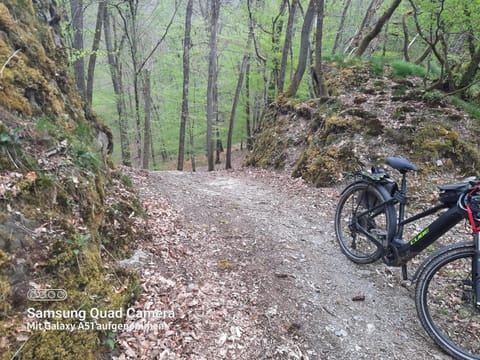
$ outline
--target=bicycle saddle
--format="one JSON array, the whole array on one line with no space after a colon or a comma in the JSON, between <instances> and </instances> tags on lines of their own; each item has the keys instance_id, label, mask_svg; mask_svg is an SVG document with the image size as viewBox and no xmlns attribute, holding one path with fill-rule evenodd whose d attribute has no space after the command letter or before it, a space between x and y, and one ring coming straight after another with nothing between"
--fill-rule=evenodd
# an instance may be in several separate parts
<instances>
[{"instance_id":1,"label":"bicycle saddle","mask_svg":"<svg viewBox=\"0 0 480 360\"><path fill-rule=\"evenodd\" d=\"M450 184L438 186L439 189L445 191L465 191L470 188L470 185L467 183L456 183L454 184Z\"/></svg>"},{"instance_id":2,"label":"bicycle saddle","mask_svg":"<svg viewBox=\"0 0 480 360\"><path fill-rule=\"evenodd\" d=\"M388 157L386 161L387 164L401 173L404 174L410 170L415 171L419 170L416 166L407 160L403 158L397 157Z\"/></svg>"}]
</instances>

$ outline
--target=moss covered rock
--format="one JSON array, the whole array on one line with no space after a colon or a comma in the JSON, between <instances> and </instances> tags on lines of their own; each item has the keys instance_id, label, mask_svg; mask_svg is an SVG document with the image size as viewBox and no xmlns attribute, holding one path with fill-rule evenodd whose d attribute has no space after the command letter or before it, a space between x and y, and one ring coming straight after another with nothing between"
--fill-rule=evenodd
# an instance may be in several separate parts
<instances>
[{"instance_id":1,"label":"moss covered rock","mask_svg":"<svg viewBox=\"0 0 480 360\"><path fill-rule=\"evenodd\" d=\"M50 20L59 18L55 1L7 0L0 3L0 62L3 66L0 91L0 304L0 359L10 359L15 354L22 359L92 359L101 357L108 349L101 345L109 332L100 329L75 331L44 331L27 325L32 321L27 309L59 311L81 309L124 309L132 303L138 292L137 276L117 266L116 260L131 253L135 235L132 230L136 218L141 212L135 194L120 182L108 164L108 154L111 150L111 132L99 118L84 104L69 74L58 22ZM31 290L44 291L49 289L62 289L68 296L60 301L37 301L29 295ZM71 322L75 320L62 318L59 322ZM42 322L49 319L33 319Z\"/></svg>"},{"instance_id":2,"label":"moss covered rock","mask_svg":"<svg viewBox=\"0 0 480 360\"><path fill-rule=\"evenodd\" d=\"M318 186L329 186L358 170L372 164L384 163L386 156L404 156L419 165L421 175L436 172L453 172L463 175L480 175L480 157L478 151L480 144L480 125L477 121L451 103L449 99L443 94L425 92L423 78L411 76L406 79L395 76L389 66L381 62L382 71L371 62L362 63L357 60L350 63L344 61L326 72L326 81L331 92L327 102L317 99L294 105L291 99L282 97L270 107L266 117L255 136L254 150L247 161L248 165L279 168L278 164L292 163L292 175L306 180ZM291 143L292 138L304 140Z\"/></svg>"}]
</instances>

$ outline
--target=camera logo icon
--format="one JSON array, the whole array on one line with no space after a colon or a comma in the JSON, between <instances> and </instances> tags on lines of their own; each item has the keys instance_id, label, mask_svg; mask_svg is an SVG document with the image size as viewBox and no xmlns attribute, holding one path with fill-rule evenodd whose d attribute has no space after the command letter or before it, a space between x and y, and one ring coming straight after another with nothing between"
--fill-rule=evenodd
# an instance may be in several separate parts
<instances>
[{"instance_id":1,"label":"camera logo icon","mask_svg":"<svg viewBox=\"0 0 480 360\"><path fill-rule=\"evenodd\" d=\"M35 301L62 301L66 299L67 297L67 292L63 289L30 289L27 294L27 296L28 300Z\"/></svg>"}]
</instances>

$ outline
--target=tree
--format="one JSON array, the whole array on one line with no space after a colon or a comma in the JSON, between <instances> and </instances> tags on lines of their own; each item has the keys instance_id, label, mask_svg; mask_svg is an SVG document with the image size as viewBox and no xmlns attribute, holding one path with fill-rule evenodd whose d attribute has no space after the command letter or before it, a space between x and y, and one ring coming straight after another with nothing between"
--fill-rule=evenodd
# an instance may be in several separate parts
<instances>
[{"instance_id":1,"label":"tree","mask_svg":"<svg viewBox=\"0 0 480 360\"><path fill-rule=\"evenodd\" d=\"M324 13L324 0L316 0L315 5L316 14L317 20L315 38L315 54L314 81L314 91L316 96L319 97L326 95L327 91L324 80L322 64L323 23Z\"/></svg>"},{"instance_id":2,"label":"tree","mask_svg":"<svg viewBox=\"0 0 480 360\"><path fill-rule=\"evenodd\" d=\"M282 54L280 67L278 77L278 92L281 93L283 92L285 79L287 68L288 55L291 50L293 37L295 16L298 5L298 0L292 0L292 4L289 7L289 12L286 31L284 44Z\"/></svg>"},{"instance_id":3,"label":"tree","mask_svg":"<svg viewBox=\"0 0 480 360\"><path fill-rule=\"evenodd\" d=\"M364 17L355 35L351 39L345 51L349 51L349 55L358 47L359 43L363 36L364 29L369 28L374 19L376 12L383 2L383 0L371 0L368 7Z\"/></svg>"},{"instance_id":4,"label":"tree","mask_svg":"<svg viewBox=\"0 0 480 360\"><path fill-rule=\"evenodd\" d=\"M251 101L250 94L250 58L249 56L249 60L247 63L245 74L246 79L245 80L246 84L245 85L245 96L246 100L245 105L246 128L247 142L247 150L252 150L253 148L252 129L250 118L251 118L251 110L250 101Z\"/></svg>"},{"instance_id":5,"label":"tree","mask_svg":"<svg viewBox=\"0 0 480 360\"><path fill-rule=\"evenodd\" d=\"M409 16L414 12L411 10L409 10L402 15L402 28L404 36L403 53L404 58L406 62L410 61L409 50L410 43L409 38L408 28L406 19Z\"/></svg>"},{"instance_id":6,"label":"tree","mask_svg":"<svg viewBox=\"0 0 480 360\"><path fill-rule=\"evenodd\" d=\"M272 53L273 57L272 62L272 74L270 78L270 93L274 93L276 86L278 90L279 79L279 75L281 70L281 66L279 63L277 54L279 53L280 47L280 40L283 29L283 21L282 17L285 11L287 0L282 0L280 5L280 9L277 15L274 19L272 23L271 41L272 47Z\"/></svg>"},{"instance_id":7,"label":"tree","mask_svg":"<svg viewBox=\"0 0 480 360\"><path fill-rule=\"evenodd\" d=\"M206 143L207 151L208 171L214 171L214 152L213 129L213 124L216 118L217 112L216 92L217 82L217 45L218 23L220 8L220 0L211 0L209 32L210 33L209 42L208 71L207 98L207 120Z\"/></svg>"},{"instance_id":8,"label":"tree","mask_svg":"<svg viewBox=\"0 0 480 360\"><path fill-rule=\"evenodd\" d=\"M152 108L151 87L150 70L146 69L142 69L143 79L143 88L144 110L144 136L142 164L143 169L149 169L149 159L151 155L151 139L152 141L151 132L151 113Z\"/></svg>"},{"instance_id":9,"label":"tree","mask_svg":"<svg viewBox=\"0 0 480 360\"><path fill-rule=\"evenodd\" d=\"M443 0L433 3L422 0L410 1L418 34L428 45L441 67L441 73L438 79L430 88L439 88L443 90L461 93L465 98L467 90L476 82L476 77L480 63L480 42L474 34L478 34L480 30L480 25L477 21L480 15L480 1L455 0ZM464 45L459 49L458 44ZM454 48L453 43L457 44Z\"/></svg>"},{"instance_id":10,"label":"tree","mask_svg":"<svg viewBox=\"0 0 480 360\"><path fill-rule=\"evenodd\" d=\"M112 37L112 27L110 21L110 11L109 7L105 7L104 12L104 22L103 20L105 41L107 52L107 58L109 66L115 99L118 117L118 124L120 136L120 146L122 163L127 166L131 166L131 162L130 143L128 135L128 127L127 112L124 93L122 74L121 63L119 58L123 45L125 37L123 37L115 47Z\"/></svg>"},{"instance_id":11,"label":"tree","mask_svg":"<svg viewBox=\"0 0 480 360\"><path fill-rule=\"evenodd\" d=\"M244 55L240 69L238 80L233 102L230 118L228 134L227 141L226 168L227 169L232 169L231 160L231 154L233 134L236 113L243 83L243 81L250 56L248 49L250 47L251 35L250 33L247 45L247 50Z\"/></svg>"},{"instance_id":12,"label":"tree","mask_svg":"<svg viewBox=\"0 0 480 360\"><path fill-rule=\"evenodd\" d=\"M85 78L85 66L83 54L84 46L83 31L84 7L83 0L70 0L70 5L72 21L73 39L72 44L74 60L73 65L74 74L77 87L82 96L84 96L86 91Z\"/></svg>"},{"instance_id":13,"label":"tree","mask_svg":"<svg viewBox=\"0 0 480 360\"><path fill-rule=\"evenodd\" d=\"M307 60L309 48L309 38L312 26L313 19L315 15L315 4L316 0L310 0L308 8L305 14L301 34L300 46L300 50L298 60L298 64L293 78L287 91L285 95L288 97L292 97L297 93L300 82L303 77L306 67Z\"/></svg>"},{"instance_id":14,"label":"tree","mask_svg":"<svg viewBox=\"0 0 480 360\"><path fill-rule=\"evenodd\" d=\"M134 113L135 123L135 140L137 151L138 164L142 165L142 150L146 150L145 146L142 147L142 139L141 102L141 77L144 69L149 63L154 54L166 37L176 15L180 3L175 3L175 7L172 16L163 33L149 52L145 54L146 45L145 37L149 34L141 29L140 3L139 0L127 0L124 2L120 3L115 6L121 19L125 36L126 37L129 50L130 62L132 69L131 74L133 86ZM141 44L144 46L139 46Z\"/></svg>"},{"instance_id":15,"label":"tree","mask_svg":"<svg viewBox=\"0 0 480 360\"><path fill-rule=\"evenodd\" d=\"M351 0L346 0L345 3L340 20L334 43L331 54L335 54L338 47L340 43L340 40L342 36L344 29L345 22L347 13L351 3Z\"/></svg>"},{"instance_id":16,"label":"tree","mask_svg":"<svg viewBox=\"0 0 480 360\"><path fill-rule=\"evenodd\" d=\"M377 35L381 32L382 28L389 19L400 4L402 0L393 0L390 6L382 15L378 20L372 30L364 36L355 52L355 56L362 56L373 39L377 37Z\"/></svg>"},{"instance_id":17,"label":"tree","mask_svg":"<svg viewBox=\"0 0 480 360\"><path fill-rule=\"evenodd\" d=\"M261 53L259 43L257 39L256 29L257 25L256 21L254 17L252 8L251 4L251 0L247 0L248 19L249 25L249 31L252 35L253 43L255 51L256 57L257 62L259 67L261 67L261 71L263 78L261 93L261 97L257 98L259 99L254 102L254 109L255 109L253 117L253 128L256 128L259 124L262 117L263 111L262 110L269 101L268 98L268 77L267 73L268 69L268 62L265 56Z\"/></svg>"},{"instance_id":18,"label":"tree","mask_svg":"<svg viewBox=\"0 0 480 360\"><path fill-rule=\"evenodd\" d=\"M106 4L105 0L100 0L98 6L96 25L92 47L92 51L90 55L89 60L87 74L86 90L85 95L87 103L91 105L92 101L95 66L97 57L97 53L99 48L103 23L104 15Z\"/></svg>"},{"instance_id":19,"label":"tree","mask_svg":"<svg viewBox=\"0 0 480 360\"><path fill-rule=\"evenodd\" d=\"M183 55L183 72L182 105L181 117L180 122L179 143L178 158L177 169L181 171L183 168L184 163L185 143L186 124L187 122L189 112L188 105L189 81L190 73L190 58L189 54L191 45L191 28L193 4L193 0L188 0L185 19L185 28L183 48L184 48Z\"/></svg>"},{"instance_id":20,"label":"tree","mask_svg":"<svg viewBox=\"0 0 480 360\"><path fill-rule=\"evenodd\" d=\"M137 17L139 4L137 0L127 0L125 3L126 9L119 5L115 6L123 22L123 28L129 47L129 52L132 69L134 105L134 111L136 130L135 140L137 152L137 160L140 166L141 162L142 142L141 125L139 83L140 79L139 77L141 69L140 68L139 52L138 45L141 42L137 35L139 31L137 23L139 22Z\"/></svg>"}]
</instances>

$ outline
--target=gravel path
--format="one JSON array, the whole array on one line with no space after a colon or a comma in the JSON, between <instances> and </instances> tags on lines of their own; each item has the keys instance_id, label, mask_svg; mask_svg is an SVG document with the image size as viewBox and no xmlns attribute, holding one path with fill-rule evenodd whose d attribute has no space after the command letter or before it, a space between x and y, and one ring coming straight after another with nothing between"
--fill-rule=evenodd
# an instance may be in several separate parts
<instances>
[{"instance_id":1,"label":"gravel path","mask_svg":"<svg viewBox=\"0 0 480 360\"><path fill-rule=\"evenodd\" d=\"M342 255L336 243L333 225L333 217L338 194L337 189L318 189L305 185L302 181L266 171L245 169L236 171L197 172L150 172L140 195L150 201L155 195L165 197L180 214L180 221L187 231L204 235L185 237L183 245L191 251L181 263L191 280L199 284L211 283L224 289L215 296L235 295L236 303L243 310L238 314L232 309L226 311L221 323L214 325L219 331L210 340L198 330L197 358L202 358L202 351L205 358L248 359L449 359L432 342L424 332L416 317L413 297L413 286L400 282L400 269L387 267L382 264L358 265L352 263ZM230 326L230 333L235 322L241 324L236 345L225 350L220 328Z\"/></svg>"}]
</instances>

